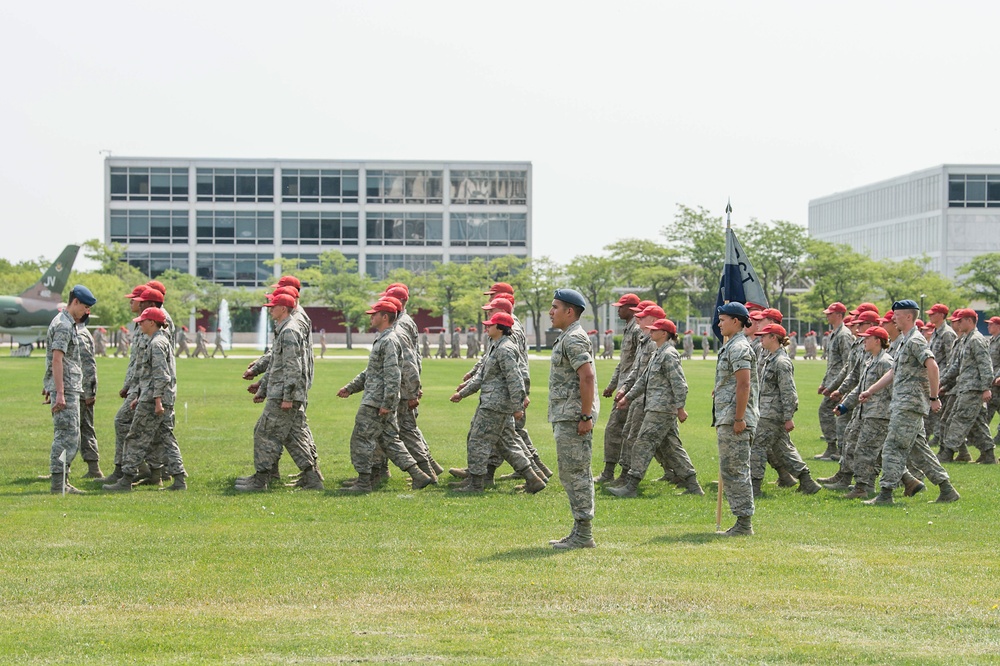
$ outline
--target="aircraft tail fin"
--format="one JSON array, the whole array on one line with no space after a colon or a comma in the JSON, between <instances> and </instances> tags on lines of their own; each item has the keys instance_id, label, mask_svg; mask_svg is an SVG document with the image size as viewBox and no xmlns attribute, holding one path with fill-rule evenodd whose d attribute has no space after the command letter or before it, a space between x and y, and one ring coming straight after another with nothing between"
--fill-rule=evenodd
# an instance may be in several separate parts
<instances>
[{"instance_id":1,"label":"aircraft tail fin","mask_svg":"<svg viewBox=\"0 0 1000 666\"><path fill-rule=\"evenodd\" d=\"M20 295L23 298L31 298L43 300L49 300L57 303L62 300L62 294L65 289L74 263L80 248L78 245L67 245L59 256L49 267L38 282L31 286Z\"/></svg>"}]
</instances>

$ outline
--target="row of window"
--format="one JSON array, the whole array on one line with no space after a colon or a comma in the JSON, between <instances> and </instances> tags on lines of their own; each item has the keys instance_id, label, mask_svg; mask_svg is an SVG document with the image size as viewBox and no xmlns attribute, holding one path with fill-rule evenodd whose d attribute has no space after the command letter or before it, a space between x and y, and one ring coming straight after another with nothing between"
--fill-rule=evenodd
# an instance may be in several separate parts
<instances>
[{"instance_id":1,"label":"row of window","mask_svg":"<svg viewBox=\"0 0 1000 666\"><path fill-rule=\"evenodd\" d=\"M274 169L196 168L196 201L211 202L273 202L275 197ZM302 203L357 203L359 199L359 169L287 169L282 171L281 196L283 202ZM366 199L367 203L410 204L442 204L444 190L443 170L387 170L373 169L366 172ZM116 201L187 201L189 197L188 168L112 167L110 171L111 200ZM450 172L450 197L453 204L527 204L527 172L499 170L457 170Z\"/></svg>"},{"instance_id":2,"label":"row of window","mask_svg":"<svg viewBox=\"0 0 1000 666\"><path fill-rule=\"evenodd\" d=\"M948 191L949 195L949 207L981 208L988 207L1000 207L1000 175L962 175L949 175Z\"/></svg>"}]
</instances>

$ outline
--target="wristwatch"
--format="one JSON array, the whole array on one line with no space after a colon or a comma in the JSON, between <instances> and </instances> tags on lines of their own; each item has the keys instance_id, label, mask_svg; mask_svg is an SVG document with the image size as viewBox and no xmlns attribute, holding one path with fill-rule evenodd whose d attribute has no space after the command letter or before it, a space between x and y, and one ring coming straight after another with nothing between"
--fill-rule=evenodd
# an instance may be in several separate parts
<instances>
[{"instance_id":1,"label":"wristwatch","mask_svg":"<svg viewBox=\"0 0 1000 666\"><path fill-rule=\"evenodd\" d=\"M580 421L590 421L593 419L593 415L591 415L581 414L579 418Z\"/></svg>"},{"instance_id":2,"label":"wristwatch","mask_svg":"<svg viewBox=\"0 0 1000 666\"><path fill-rule=\"evenodd\" d=\"M941 399L937 396L933 396L935 397L929 397L929 400L933 402L935 401L939 401Z\"/></svg>"}]
</instances>

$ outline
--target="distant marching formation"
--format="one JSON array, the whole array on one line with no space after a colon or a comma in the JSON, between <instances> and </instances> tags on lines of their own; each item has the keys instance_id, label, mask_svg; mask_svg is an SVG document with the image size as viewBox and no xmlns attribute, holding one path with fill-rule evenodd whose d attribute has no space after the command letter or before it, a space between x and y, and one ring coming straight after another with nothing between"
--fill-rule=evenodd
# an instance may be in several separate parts
<instances>
[{"instance_id":1,"label":"distant marching formation","mask_svg":"<svg viewBox=\"0 0 1000 666\"><path fill-rule=\"evenodd\" d=\"M898 485L908 497L924 490L923 478L939 486L938 503L960 499L941 463L970 460L967 443L979 449L978 464L996 464L989 424L1000 403L1000 331L1000 316L989 319L990 342L978 332L976 311L934 304L924 325L914 300L901 300L882 317L874 303L863 303L851 311L837 301L823 311L831 328L824 345L827 368L821 387L820 425L827 447L816 459L840 462L835 476L815 480L790 438L798 403L792 360L795 347L778 310L733 301L718 308L719 328L727 340L719 351L713 397L722 486L736 522L724 535L753 535L752 518L768 464L779 473L778 483L811 495L824 487L872 505L891 504ZM626 293L615 305L624 324L620 360L602 395L615 403L605 427L602 472L591 477L592 430L600 407L594 360L600 350L597 330L585 331L579 323L587 303L575 289L558 289L548 316L561 332L551 351L548 416L554 432L560 481L566 490L574 523L569 535L549 542L556 549L593 548L594 484L621 498L635 497L653 459L663 467L663 477L690 495L705 495L678 432L685 421L687 390L676 326L657 304ZM69 469L78 451L105 491L130 491L138 484L185 491L187 474L173 430L176 395L175 356L187 351L186 328L178 332L163 305L165 286L152 280L128 293L134 317L128 364L115 423L115 470L105 477L101 471L92 414L97 387L95 356L104 351L85 325L96 298L84 285L72 287L67 306L49 324L43 394L52 411L54 434L50 464L52 493L83 494L68 482ZM362 394L349 446L356 477L343 483L338 492L351 495L371 493L389 478L389 461L410 476L414 491L437 483L444 469L434 458L416 420L422 396L421 359L429 356L428 330L419 341L416 324L407 312L408 287L395 282L367 310L375 337L366 368L337 392L339 398ZM455 403L479 393L479 402L467 436L467 466L449 471L462 480L449 485L454 493L476 494L494 486L496 471L506 460L528 495L544 490L553 472L541 459L525 427L530 388L527 339L514 311L514 288L498 282L485 291L485 342L480 359L474 332L468 337L469 358L478 358L450 398ZM312 322L299 302L301 282L290 274L277 281L265 304L274 322L273 345L242 373L254 402L265 404L253 432L253 474L235 480L236 492L261 492L277 485L324 491L317 450L306 414L314 374ZM299 469L292 482L285 485L278 468L284 450ZM681 343L684 359L693 354L693 331L686 331ZM816 357L815 335L806 335L805 358ZM603 357L613 354L613 332L605 331ZM206 351L201 329L194 356ZM925 432L941 450L935 456Z\"/></svg>"}]
</instances>

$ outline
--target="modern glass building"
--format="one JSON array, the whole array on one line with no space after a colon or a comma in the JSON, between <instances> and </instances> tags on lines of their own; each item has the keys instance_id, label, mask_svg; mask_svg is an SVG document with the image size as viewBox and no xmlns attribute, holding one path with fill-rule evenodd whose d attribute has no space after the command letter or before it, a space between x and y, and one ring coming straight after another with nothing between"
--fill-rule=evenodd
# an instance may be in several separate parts
<instances>
[{"instance_id":1,"label":"modern glass building","mask_svg":"<svg viewBox=\"0 0 1000 666\"><path fill-rule=\"evenodd\" d=\"M821 240L849 245L858 252L866 253L874 259L898 260L928 256L931 268L953 279L959 267L980 254L1000 251L1000 165L955 165L947 164L812 200L809 204L808 228L810 236Z\"/></svg>"},{"instance_id":2,"label":"modern glass building","mask_svg":"<svg viewBox=\"0 0 1000 666\"><path fill-rule=\"evenodd\" d=\"M422 272L437 262L467 262L511 254L528 258L531 254L531 162L478 162L198 159L108 157L105 161L105 241L124 244L128 262L153 277L172 267L226 286L256 286L269 283L279 269L266 267L265 261L286 258L301 259L304 265L317 264L319 254L333 248L358 261L359 271L380 279L396 267Z\"/></svg>"}]
</instances>

